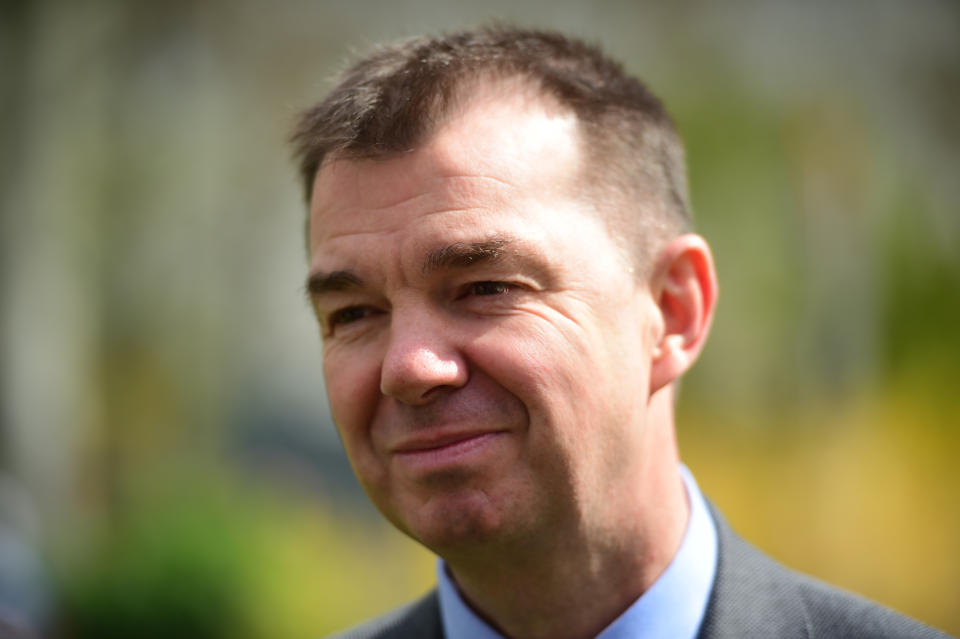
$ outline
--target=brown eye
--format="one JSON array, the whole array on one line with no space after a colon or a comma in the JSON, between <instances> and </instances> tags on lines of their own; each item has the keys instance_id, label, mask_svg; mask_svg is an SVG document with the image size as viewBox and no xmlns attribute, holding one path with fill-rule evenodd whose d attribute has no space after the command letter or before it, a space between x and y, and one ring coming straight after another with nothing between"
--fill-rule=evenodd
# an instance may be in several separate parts
<instances>
[{"instance_id":1,"label":"brown eye","mask_svg":"<svg viewBox=\"0 0 960 639\"><path fill-rule=\"evenodd\" d=\"M470 293L474 295L483 296L499 295L508 292L512 287L510 284L502 282L490 281L486 281L482 282L475 282L470 285Z\"/></svg>"}]
</instances>

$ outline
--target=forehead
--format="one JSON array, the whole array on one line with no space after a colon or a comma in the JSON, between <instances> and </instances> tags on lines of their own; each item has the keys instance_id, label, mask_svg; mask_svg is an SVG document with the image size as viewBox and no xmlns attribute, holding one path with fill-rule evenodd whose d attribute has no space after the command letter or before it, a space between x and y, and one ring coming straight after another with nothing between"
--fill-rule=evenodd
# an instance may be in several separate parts
<instances>
[{"instance_id":1,"label":"forehead","mask_svg":"<svg viewBox=\"0 0 960 639\"><path fill-rule=\"evenodd\" d=\"M408 223L411 217L447 211L517 206L527 198L572 197L583 159L577 117L538 92L520 84L503 82L475 91L451 109L432 136L418 149L385 159L357 160L333 157L324 162L315 179L311 211L311 255L326 241L340 235L374 227L382 228Z\"/></svg>"}]
</instances>

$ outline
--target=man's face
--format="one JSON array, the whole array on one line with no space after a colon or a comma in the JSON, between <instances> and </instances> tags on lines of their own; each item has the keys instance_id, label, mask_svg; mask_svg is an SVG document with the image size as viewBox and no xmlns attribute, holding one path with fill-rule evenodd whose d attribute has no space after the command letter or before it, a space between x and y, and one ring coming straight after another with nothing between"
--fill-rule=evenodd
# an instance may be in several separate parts
<instances>
[{"instance_id":1,"label":"man's face","mask_svg":"<svg viewBox=\"0 0 960 639\"><path fill-rule=\"evenodd\" d=\"M343 160L326 163L317 176L311 210L311 295L323 331L325 379L333 416L355 473L376 505L394 525L441 554L479 542L524 542L544 533L603 521L619 491L631 491L644 444L644 410L649 394L650 353L661 327L658 309L596 211L577 198L582 157L575 117L533 96L501 90L475 100L416 151L388 160Z\"/></svg>"}]
</instances>

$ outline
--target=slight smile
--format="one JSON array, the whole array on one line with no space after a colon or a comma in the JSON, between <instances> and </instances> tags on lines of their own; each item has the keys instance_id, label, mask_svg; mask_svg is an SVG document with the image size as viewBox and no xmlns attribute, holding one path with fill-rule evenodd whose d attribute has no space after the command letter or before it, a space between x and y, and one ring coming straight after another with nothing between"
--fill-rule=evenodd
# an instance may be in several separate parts
<instances>
[{"instance_id":1,"label":"slight smile","mask_svg":"<svg viewBox=\"0 0 960 639\"><path fill-rule=\"evenodd\" d=\"M476 432L440 434L421 437L406 442L394 448L393 452L395 459L411 470L418 472L426 472L442 470L471 461L489 449L501 436L505 435L506 431L480 431Z\"/></svg>"}]
</instances>

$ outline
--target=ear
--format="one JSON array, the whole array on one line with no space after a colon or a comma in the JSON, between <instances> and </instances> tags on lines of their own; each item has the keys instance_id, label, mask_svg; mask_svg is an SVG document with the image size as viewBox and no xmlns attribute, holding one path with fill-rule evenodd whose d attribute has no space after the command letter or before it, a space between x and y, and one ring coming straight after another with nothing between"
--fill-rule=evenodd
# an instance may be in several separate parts
<instances>
[{"instance_id":1,"label":"ear","mask_svg":"<svg viewBox=\"0 0 960 639\"><path fill-rule=\"evenodd\" d=\"M650 395L676 380L690 368L702 350L709 332L717 297L717 283L711 250L703 237L693 234L686 234L673 239L663 249L655 262L650 281L650 291L662 317L662 331L653 347L650 383Z\"/></svg>"}]
</instances>

